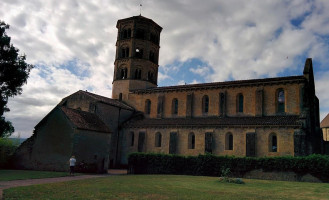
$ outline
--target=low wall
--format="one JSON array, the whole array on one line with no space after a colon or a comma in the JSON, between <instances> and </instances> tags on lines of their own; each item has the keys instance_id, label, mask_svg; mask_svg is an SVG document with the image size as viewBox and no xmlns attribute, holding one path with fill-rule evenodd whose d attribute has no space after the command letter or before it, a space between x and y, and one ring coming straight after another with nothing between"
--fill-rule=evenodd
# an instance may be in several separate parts
<instances>
[{"instance_id":1,"label":"low wall","mask_svg":"<svg viewBox=\"0 0 329 200\"><path fill-rule=\"evenodd\" d=\"M322 181L315 177L309 174L301 175L299 175L294 172L282 172L278 171L266 172L260 169L256 169L258 170L253 170L248 172L244 174L242 178L251 179L273 180L282 181L290 181L309 182L322 182Z\"/></svg>"}]
</instances>

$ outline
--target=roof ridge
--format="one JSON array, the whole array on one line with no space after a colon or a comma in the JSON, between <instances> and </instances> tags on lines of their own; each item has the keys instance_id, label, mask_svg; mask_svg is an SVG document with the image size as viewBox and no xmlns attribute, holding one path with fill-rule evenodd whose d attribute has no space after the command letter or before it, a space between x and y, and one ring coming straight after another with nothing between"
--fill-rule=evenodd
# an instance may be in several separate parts
<instances>
[{"instance_id":1,"label":"roof ridge","mask_svg":"<svg viewBox=\"0 0 329 200\"><path fill-rule=\"evenodd\" d=\"M132 90L132 92L141 92L162 90L169 89L176 89L193 88L219 85L239 84L243 84L257 82L262 82L281 81L288 81L295 80L304 79L304 76L300 75L298 75L294 76L277 77L267 78L254 79L236 80L228 81L216 82L202 83L183 85L166 86L160 87L156 87L145 89L140 89Z\"/></svg>"},{"instance_id":2,"label":"roof ridge","mask_svg":"<svg viewBox=\"0 0 329 200\"><path fill-rule=\"evenodd\" d=\"M135 109L131 106L122 101L117 100L119 99L114 99L107 97L103 96L93 93L86 91L80 90L78 91L82 92L87 95L91 97L92 98L99 100L101 102L111 104L111 105L123 108L124 106L127 109L133 110ZM118 105L115 105L116 104Z\"/></svg>"}]
</instances>

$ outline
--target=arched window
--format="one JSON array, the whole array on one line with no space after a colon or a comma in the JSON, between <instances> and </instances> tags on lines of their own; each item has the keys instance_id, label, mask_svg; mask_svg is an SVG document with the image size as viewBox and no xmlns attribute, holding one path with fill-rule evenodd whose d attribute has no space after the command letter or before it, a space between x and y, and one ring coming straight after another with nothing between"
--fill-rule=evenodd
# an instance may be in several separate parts
<instances>
[{"instance_id":1,"label":"arched window","mask_svg":"<svg viewBox=\"0 0 329 200\"><path fill-rule=\"evenodd\" d=\"M124 58L130 57L129 56L129 47L125 47L127 48L121 48L121 56L119 57Z\"/></svg>"},{"instance_id":2,"label":"arched window","mask_svg":"<svg viewBox=\"0 0 329 200\"><path fill-rule=\"evenodd\" d=\"M127 77L127 68L121 68L120 73L120 79L126 79Z\"/></svg>"},{"instance_id":3,"label":"arched window","mask_svg":"<svg viewBox=\"0 0 329 200\"><path fill-rule=\"evenodd\" d=\"M145 102L145 114L149 115L151 112L151 102L148 98Z\"/></svg>"},{"instance_id":4,"label":"arched window","mask_svg":"<svg viewBox=\"0 0 329 200\"><path fill-rule=\"evenodd\" d=\"M189 132L188 139L188 149L195 149L195 135L192 131L190 134Z\"/></svg>"},{"instance_id":5,"label":"arched window","mask_svg":"<svg viewBox=\"0 0 329 200\"><path fill-rule=\"evenodd\" d=\"M233 137L232 133L227 133L225 137L225 150L233 150Z\"/></svg>"},{"instance_id":6,"label":"arched window","mask_svg":"<svg viewBox=\"0 0 329 200\"><path fill-rule=\"evenodd\" d=\"M120 35L120 39L126 39L131 37L131 29L129 28L130 29L125 29L121 30Z\"/></svg>"},{"instance_id":7,"label":"arched window","mask_svg":"<svg viewBox=\"0 0 329 200\"><path fill-rule=\"evenodd\" d=\"M130 146L134 146L134 132L130 132Z\"/></svg>"},{"instance_id":8,"label":"arched window","mask_svg":"<svg viewBox=\"0 0 329 200\"><path fill-rule=\"evenodd\" d=\"M276 94L277 108L277 112L280 113L284 113L285 111L285 94L284 90L280 88L280 89L277 90Z\"/></svg>"},{"instance_id":9,"label":"arched window","mask_svg":"<svg viewBox=\"0 0 329 200\"><path fill-rule=\"evenodd\" d=\"M150 51L149 54L149 60L155 63L155 53L152 51Z\"/></svg>"},{"instance_id":10,"label":"arched window","mask_svg":"<svg viewBox=\"0 0 329 200\"><path fill-rule=\"evenodd\" d=\"M143 58L143 49L137 47L135 51L135 57L138 58Z\"/></svg>"},{"instance_id":11,"label":"arched window","mask_svg":"<svg viewBox=\"0 0 329 200\"><path fill-rule=\"evenodd\" d=\"M150 39L153 43L158 44L159 44L159 39L157 35L153 33L150 34Z\"/></svg>"},{"instance_id":12,"label":"arched window","mask_svg":"<svg viewBox=\"0 0 329 200\"><path fill-rule=\"evenodd\" d=\"M243 107L244 101L244 97L242 93L239 93L237 96L237 113L243 113L243 109L244 105Z\"/></svg>"},{"instance_id":13,"label":"arched window","mask_svg":"<svg viewBox=\"0 0 329 200\"><path fill-rule=\"evenodd\" d=\"M155 147L161 147L162 137L162 136L160 132L157 132L155 136Z\"/></svg>"},{"instance_id":14,"label":"arched window","mask_svg":"<svg viewBox=\"0 0 329 200\"><path fill-rule=\"evenodd\" d=\"M175 97L172 101L172 113L173 115L177 115L178 113L178 99L176 98Z\"/></svg>"},{"instance_id":15,"label":"arched window","mask_svg":"<svg viewBox=\"0 0 329 200\"><path fill-rule=\"evenodd\" d=\"M152 83L153 81L153 72L149 71L148 74L147 80L151 81Z\"/></svg>"},{"instance_id":16,"label":"arched window","mask_svg":"<svg viewBox=\"0 0 329 200\"><path fill-rule=\"evenodd\" d=\"M136 69L135 72L135 79L141 79L141 69Z\"/></svg>"},{"instance_id":17,"label":"arched window","mask_svg":"<svg viewBox=\"0 0 329 200\"><path fill-rule=\"evenodd\" d=\"M209 97L206 95L204 95L202 99L202 110L203 114L207 114L209 110Z\"/></svg>"},{"instance_id":18,"label":"arched window","mask_svg":"<svg viewBox=\"0 0 329 200\"><path fill-rule=\"evenodd\" d=\"M137 29L135 35L136 38L139 39L144 39L145 37L145 31L142 29Z\"/></svg>"},{"instance_id":19,"label":"arched window","mask_svg":"<svg viewBox=\"0 0 329 200\"><path fill-rule=\"evenodd\" d=\"M277 152L278 150L278 144L277 137L275 133L271 133L269 136L269 152Z\"/></svg>"}]
</instances>

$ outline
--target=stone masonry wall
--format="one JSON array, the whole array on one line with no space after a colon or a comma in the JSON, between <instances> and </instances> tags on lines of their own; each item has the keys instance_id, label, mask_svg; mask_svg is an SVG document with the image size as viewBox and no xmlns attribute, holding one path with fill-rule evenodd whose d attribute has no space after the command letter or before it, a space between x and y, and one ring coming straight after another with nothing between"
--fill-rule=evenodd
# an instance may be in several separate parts
<instances>
[{"instance_id":1,"label":"stone masonry wall","mask_svg":"<svg viewBox=\"0 0 329 200\"><path fill-rule=\"evenodd\" d=\"M256 133L256 138L255 142L256 146L256 152L255 156L259 157L268 156L277 156L294 155L294 142L293 137L295 129L291 128L200 128L196 129L188 128L162 128L132 129L127 128L124 132L125 143L123 146L123 151L122 156L123 162L127 162L127 157L129 153L138 151L139 133L144 132L146 133L145 140L145 147L143 152L154 153L169 153L170 139L170 132L177 132L177 154L184 155L197 155L205 153L205 133L211 133L213 138L212 147L212 154L217 155L225 155L246 156L246 137L247 133ZM278 147L277 152L270 152L270 144L269 140L270 134L276 134L278 143ZM226 150L226 133L232 133L233 137L233 150ZM189 149L188 141L188 136L192 131L195 135L195 149ZM162 136L161 144L160 148L155 146L156 140L155 136L157 132L160 132ZM131 134L134 133L134 144L131 143Z\"/></svg>"},{"instance_id":2,"label":"stone masonry wall","mask_svg":"<svg viewBox=\"0 0 329 200\"><path fill-rule=\"evenodd\" d=\"M285 114L299 115L300 113L301 99L300 88L302 84L291 84L267 85L261 87L249 86L237 87L233 87L221 89L209 89L190 91L174 91L162 93L157 93L137 94L131 93L127 102L135 107L139 111L145 111L145 102L148 98L151 102L151 113L146 117L157 118L157 110L158 96L164 96L164 101L163 118L178 117L186 117L187 100L187 96L189 93L193 93L193 109L192 116L197 117L205 116L202 112L202 99L204 95L208 95L209 99L209 111L206 116L214 116L219 116L219 110L220 104L219 93L226 92L226 116L256 116L256 90L263 90L263 115L274 115L277 113L276 104L276 91L281 87L285 93ZM237 113L237 102L236 98L239 93L242 93L244 97L243 113ZM172 114L172 101L174 98L178 98L178 114L174 116Z\"/></svg>"}]
</instances>

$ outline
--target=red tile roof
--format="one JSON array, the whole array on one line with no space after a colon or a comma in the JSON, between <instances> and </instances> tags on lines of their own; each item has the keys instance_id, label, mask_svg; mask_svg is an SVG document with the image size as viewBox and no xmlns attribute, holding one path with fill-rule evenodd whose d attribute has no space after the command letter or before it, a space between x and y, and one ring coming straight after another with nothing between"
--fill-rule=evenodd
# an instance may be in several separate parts
<instances>
[{"instance_id":1,"label":"red tile roof","mask_svg":"<svg viewBox=\"0 0 329 200\"><path fill-rule=\"evenodd\" d=\"M248 126L255 127L259 126L266 127L299 127L302 125L299 121L299 116L295 115L287 115L283 116L274 116L252 117L210 117L188 118L168 118L164 119L150 118L146 118L139 120L134 120L125 124L125 127L132 127L130 128L137 127L162 127L166 126L173 127L226 127L235 126L233 127L242 126Z\"/></svg>"},{"instance_id":2,"label":"red tile roof","mask_svg":"<svg viewBox=\"0 0 329 200\"><path fill-rule=\"evenodd\" d=\"M63 106L59 108L65 113L65 114L68 118L76 127L76 128L86 130L101 132L109 133L111 132L109 128L107 127L103 121L99 119L99 118L96 114L82 111L74 109L68 108Z\"/></svg>"}]
</instances>

